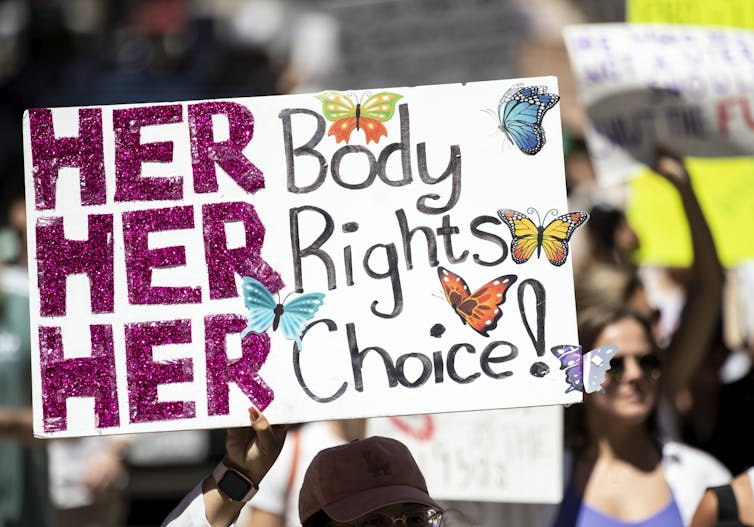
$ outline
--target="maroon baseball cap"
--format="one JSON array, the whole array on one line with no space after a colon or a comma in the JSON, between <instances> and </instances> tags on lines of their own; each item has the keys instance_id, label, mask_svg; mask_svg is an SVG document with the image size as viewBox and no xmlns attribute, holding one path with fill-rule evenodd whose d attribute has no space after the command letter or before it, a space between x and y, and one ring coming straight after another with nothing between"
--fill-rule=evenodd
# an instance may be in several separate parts
<instances>
[{"instance_id":1,"label":"maroon baseball cap","mask_svg":"<svg viewBox=\"0 0 754 527\"><path fill-rule=\"evenodd\" d=\"M440 505L429 496L425 480L408 448L397 440L376 436L323 450L318 453L311 463L305 475L299 497L299 516L302 524L322 509L330 518L340 522L348 522L382 507L405 502L422 504L441 510Z\"/></svg>"}]
</instances>

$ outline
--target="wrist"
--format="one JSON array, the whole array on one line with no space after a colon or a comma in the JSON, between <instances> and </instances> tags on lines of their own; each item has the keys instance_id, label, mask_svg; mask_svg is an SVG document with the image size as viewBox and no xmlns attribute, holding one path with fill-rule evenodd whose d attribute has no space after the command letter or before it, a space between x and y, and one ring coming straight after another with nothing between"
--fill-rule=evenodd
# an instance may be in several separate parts
<instances>
[{"instance_id":1,"label":"wrist","mask_svg":"<svg viewBox=\"0 0 754 527\"><path fill-rule=\"evenodd\" d=\"M212 473L212 479L216 484L217 488L223 496L233 501L243 503L247 502L255 495L258 490L258 485L247 473L225 458L215 467Z\"/></svg>"}]
</instances>

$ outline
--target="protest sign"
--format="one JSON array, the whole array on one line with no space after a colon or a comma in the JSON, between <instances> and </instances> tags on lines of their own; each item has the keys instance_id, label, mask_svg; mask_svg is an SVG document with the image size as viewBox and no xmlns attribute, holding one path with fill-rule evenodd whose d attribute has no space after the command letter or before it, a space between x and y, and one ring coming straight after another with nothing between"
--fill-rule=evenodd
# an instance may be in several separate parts
<instances>
[{"instance_id":1,"label":"protest sign","mask_svg":"<svg viewBox=\"0 0 754 527\"><path fill-rule=\"evenodd\" d=\"M740 28L754 28L754 3L748 0L726 0L722 2L700 2L696 0L627 0L626 5L626 21L634 23L672 23L676 24L720 26Z\"/></svg>"},{"instance_id":2,"label":"protest sign","mask_svg":"<svg viewBox=\"0 0 754 527\"><path fill-rule=\"evenodd\" d=\"M588 116L587 138L601 184L608 186L630 180L631 198L628 203L628 215L642 242L639 258L642 263L665 265L689 265L692 257L684 216L674 190L655 178L644 165L653 159L656 145L664 145L683 155L699 158L689 162L694 185L716 240L722 262L732 266L754 255L754 245L746 231L754 199L754 188L750 183L754 163L749 156L754 149L754 32L728 29L678 26L605 24L593 26L573 26L566 29L565 37Z\"/></svg>"},{"instance_id":3,"label":"protest sign","mask_svg":"<svg viewBox=\"0 0 754 527\"><path fill-rule=\"evenodd\" d=\"M563 428L562 407L544 407L417 416L378 418L368 420L367 433L395 438L408 446L425 476L428 487L436 499L525 503L558 503L562 498Z\"/></svg>"},{"instance_id":4,"label":"protest sign","mask_svg":"<svg viewBox=\"0 0 754 527\"><path fill-rule=\"evenodd\" d=\"M581 97L589 119L587 139L601 179L608 184L624 179L634 172L638 162L647 163L653 159L656 146L662 144L682 154L700 157L728 157L754 154L754 32L728 29L659 25L602 24L571 26L565 29L564 34L574 72L579 81Z\"/></svg>"},{"instance_id":5,"label":"protest sign","mask_svg":"<svg viewBox=\"0 0 754 527\"><path fill-rule=\"evenodd\" d=\"M754 238L750 234L748 226L754 224L754 186L751 181L754 176L754 160L747 158L713 159L708 158L693 158L685 160L695 192L713 236L720 261L727 267L735 267L754 257ZM674 187L648 169L644 169L628 182L630 194L626 211L628 219L642 242L636 256L638 260L649 265L677 266L681 267L691 265L693 258L690 234L679 195Z\"/></svg>"},{"instance_id":6,"label":"protest sign","mask_svg":"<svg viewBox=\"0 0 754 527\"><path fill-rule=\"evenodd\" d=\"M573 403L581 399L549 348L577 342L568 239L587 216L566 210L556 79L540 78L453 85L145 105L29 110L24 119L30 262L35 434L47 437L221 427L246 424L249 403L261 408L273 423Z\"/></svg>"}]
</instances>

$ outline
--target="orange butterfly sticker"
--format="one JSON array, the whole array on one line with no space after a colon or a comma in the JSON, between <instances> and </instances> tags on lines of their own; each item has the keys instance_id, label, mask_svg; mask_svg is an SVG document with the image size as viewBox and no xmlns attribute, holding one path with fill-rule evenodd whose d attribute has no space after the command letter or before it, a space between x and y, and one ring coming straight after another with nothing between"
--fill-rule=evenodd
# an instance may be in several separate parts
<instances>
[{"instance_id":1,"label":"orange butterfly sticker","mask_svg":"<svg viewBox=\"0 0 754 527\"><path fill-rule=\"evenodd\" d=\"M387 137L387 130L382 123L390 120L394 115L397 101L403 96L392 92L381 92L368 97L362 104L360 100L354 101L349 97L342 93L331 91L315 96L320 100L324 117L333 123L328 132L328 136L334 136L337 143L344 142L348 144L353 130L360 130L364 132L367 144L372 141L378 143L381 137Z\"/></svg>"},{"instance_id":2,"label":"orange butterfly sticker","mask_svg":"<svg viewBox=\"0 0 754 527\"><path fill-rule=\"evenodd\" d=\"M485 337L489 336L488 332L495 329L502 314L502 310L498 307L505 301L507 290L517 279L517 275L506 275L500 276L489 282L473 293L471 293L465 281L458 275L440 266L438 270L438 275L447 300L464 324L468 324L473 329Z\"/></svg>"}]
</instances>

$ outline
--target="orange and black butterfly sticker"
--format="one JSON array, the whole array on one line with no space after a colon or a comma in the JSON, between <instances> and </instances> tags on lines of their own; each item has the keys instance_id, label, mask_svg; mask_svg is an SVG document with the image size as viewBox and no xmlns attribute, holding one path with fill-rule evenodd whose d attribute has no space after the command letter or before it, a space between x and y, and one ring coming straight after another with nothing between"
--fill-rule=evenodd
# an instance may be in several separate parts
<instances>
[{"instance_id":1,"label":"orange and black butterfly sticker","mask_svg":"<svg viewBox=\"0 0 754 527\"><path fill-rule=\"evenodd\" d=\"M499 306L505 301L507 290L517 279L517 275L504 275L496 278L472 293L463 279L458 275L440 266L437 271L446 299L463 322L482 335L487 337L489 331L495 329L503 313Z\"/></svg>"}]
</instances>

